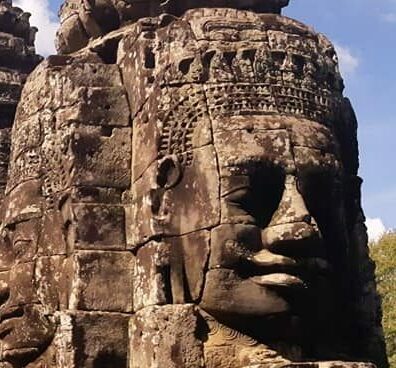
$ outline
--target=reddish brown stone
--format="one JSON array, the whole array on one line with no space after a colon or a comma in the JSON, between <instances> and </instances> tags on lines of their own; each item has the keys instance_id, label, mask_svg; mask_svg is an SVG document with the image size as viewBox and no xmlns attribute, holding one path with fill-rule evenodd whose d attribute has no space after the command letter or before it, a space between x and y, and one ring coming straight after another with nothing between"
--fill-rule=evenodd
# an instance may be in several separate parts
<instances>
[{"instance_id":1,"label":"reddish brown stone","mask_svg":"<svg viewBox=\"0 0 396 368\"><path fill-rule=\"evenodd\" d=\"M70 277L70 281L69 309L74 310L112 312L131 313L133 308L133 294L132 290L133 280L134 256L129 252L91 251L76 251L69 266L72 268Z\"/></svg>"},{"instance_id":2,"label":"reddish brown stone","mask_svg":"<svg viewBox=\"0 0 396 368\"><path fill-rule=\"evenodd\" d=\"M171 250L170 245L166 243L162 243L150 242L138 250L133 275L133 295L134 309L138 311L146 307L156 305L161 305L171 303L172 292L171 287L171 263L170 265Z\"/></svg>"},{"instance_id":3,"label":"reddish brown stone","mask_svg":"<svg viewBox=\"0 0 396 368\"><path fill-rule=\"evenodd\" d=\"M74 242L70 246L80 249L124 249L126 245L125 242L125 218L123 206L101 205L82 204L73 206L73 224L70 230L74 235L68 238Z\"/></svg>"},{"instance_id":4,"label":"reddish brown stone","mask_svg":"<svg viewBox=\"0 0 396 368\"><path fill-rule=\"evenodd\" d=\"M130 144L131 138L131 130L128 128L101 128L89 126L81 127L75 130L72 145L72 149L75 156L75 166L76 174L72 183L79 186L93 186L125 189L129 187L131 178L130 168L131 162L131 148Z\"/></svg>"},{"instance_id":5,"label":"reddish brown stone","mask_svg":"<svg viewBox=\"0 0 396 368\"><path fill-rule=\"evenodd\" d=\"M127 1L105 0L88 1L66 0L60 12L61 24L57 39L60 55L51 56L31 73L23 90L10 137L14 108L26 75L38 61L33 49L34 33L25 14L8 0L0 0L0 127L0 268L0 367L12 368L256 368L273 367L332 368L371 368L367 361L386 367L378 301L361 206L356 121L351 105L343 96L343 84L334 47L325 37L299 22L278 14L288 0Z\"/></svg>"},{"instance_id":6,"label":"reddish brown stone","mask_svg":"<svg viewBox=\"0 0 396 368\"><path fill-rule=\"evenodd\" d=\"M130 322L130 334L131 338L130 347L130 368L137 368L146 367L157 368L163 367L176 368L199 368L204 367L202 342L196 334L199 329L199 317L197 309L192 305L184 304L186 305L173 305L158 307L149 307L137 312Z\"/></svg>"},{"instance_id":7,"label":"reddish brown stone","mask_svg":"<svg viewBox=\"0 0 396 368\"><path fill-rule=\"evenodd\" d=\"M55 355L56 367L63 367L67 368L82 367L93 368L113 365L118 368L127 368L128 334L128 328L129 316L117 313L79 312L63 312L60 316L60 325L58 333L55 340L58 351Z\"/></svg>"}]
</instances>

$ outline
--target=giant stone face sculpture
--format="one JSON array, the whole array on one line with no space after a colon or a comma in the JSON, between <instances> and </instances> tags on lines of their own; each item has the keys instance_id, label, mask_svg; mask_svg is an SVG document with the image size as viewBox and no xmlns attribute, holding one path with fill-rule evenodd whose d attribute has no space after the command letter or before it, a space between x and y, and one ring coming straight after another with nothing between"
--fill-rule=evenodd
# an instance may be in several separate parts
<instances>
[{"instance_id":1,"label":"giant stone face sculpture","mask_svg":"<svg viewBox=\"0 0 396 368\"><path fill-rule=\"evenodd\" d=\"M10 131L15 115L16 106L19 100L23 84L25 83L27 76L42 59L42 58L35 53L34 42L35 36L37 29L30 26L29 21L30 14L24 12L19 8L12 6L12 2L2 0L0 3L0 200L4 196L9 158L10 142Z\"/></svg>"},{"instance_id":2,"label":"giant stone face sculpture","mask_svg":"<svg viewBox=\"0 0 396 368\"><path fill-rule=\"evenodd\" d=\"M79 27L99 18L113 2L84 3L88 13L68 2L62 9L70 14L60 28L61 51L73 54L51 56L30 75L19 105L13 130L10 166L2 215L2 259L4 263L0 332L3 367L122 368L259 368L276 366L357 367L385 366L380 313L360 202L355 113L342 94L343 86L334 49L327 39L301 23L277 14L287 1L238 2L153 4L155 11L142 14L136 11L131 23L107 33L123 24L117 9L117 22L103 29L91 41L78 39Z\"/></svg>"}]
</instances>

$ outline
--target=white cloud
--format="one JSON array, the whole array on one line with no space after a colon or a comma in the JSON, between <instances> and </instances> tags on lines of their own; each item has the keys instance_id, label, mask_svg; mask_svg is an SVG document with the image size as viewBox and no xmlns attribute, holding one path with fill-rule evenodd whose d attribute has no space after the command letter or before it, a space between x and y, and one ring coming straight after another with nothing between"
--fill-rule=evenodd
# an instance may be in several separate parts
<instances>
[{"instance_id":1,"label":"white cloud","mask_svg":"<svg viewBox=\"0 0 396 368\"><path fill-rule=\"evenodd\" d=\"M366 225L368 229L368 233L369 241L372 242L376 242L386 233L386 229L385 226L380 218L367 218L366 221Z\"/></svg>"},{"instance_id":2,"label":"white cloud","mask_svg":"<svg viewBox=\"0 0 396 368\"><path fill-rule=\"evenodd\" d=\"M387 13L382 15L382 19L386 22L391 23L396 23L396 13Z\"/></svg>"},{"instance_id":3,"label":"white cloud","mask_svg":"<svg viewBox=\"0 0 396 368\"><path fill-rule=\"evenodd\" d=\"M36 39L36 48L38 53L45 56L56 53L54 45L55 36L58 25L57 17L50 9L49 0L14 0L13 5L22 8L23 10L32 14L30 20L31 26L36 26L39 30Z\"/></svg>"},{"instance_id":4,"label":"white cloud","mask_svg":"<svg viewBox=\"0 0 396 368\"><path fill-rule=\"evenodd\" d=\"M335 43L335 48L339 59L340 69L343 76L347 76L353 74L359 66L360 65L360 61L358 57L354 55L350 48L339 44Z\"/></svg>"}]
</instances>

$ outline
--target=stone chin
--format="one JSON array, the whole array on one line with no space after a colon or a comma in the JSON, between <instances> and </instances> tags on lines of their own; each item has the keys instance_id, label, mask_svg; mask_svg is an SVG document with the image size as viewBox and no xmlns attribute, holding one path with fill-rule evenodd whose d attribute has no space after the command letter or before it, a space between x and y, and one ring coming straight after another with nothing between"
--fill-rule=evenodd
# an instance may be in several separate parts
<instances>
[{"instance_id":1,"label":"stone chin","mask_svg":"<svg viewBox=\"0 0 396 368\"><path fill-rule=\"evenodd\" d=\"M31 346L14 348L5 348L2 353L0 360L0 367L2 362L6 362L10 363L14 367L24 367L31 363L35 362L45 351L49 345L49 341L40 346L34 347Z\"/></svg>"},{"instance_id":2,"label":"stone chin","mask_svg":"<svg viewBox=\"0 0 396 368\"><path fill-rule=\"evenodd\" d=\"M54 336L55 330L55 322L49 318L36 306L32 307L26 307L15 309L11 312L16 316L7 317L3 312L3 320L0 327L2 342L2 352L1 361L5 361L10 363L24 366L36 360L49 346Z\"/></svg>"},{"instance_id":3,"label":"stone chin","mask_svg":"<svg viewBox=\"0 0 396 368\"><path fill-rule=\"evenodd\" d=\"M20 348L16 349L4 350L2 354L1 361L7 362L11 364L17 364L19 365L22 361L25 365L27 364L34 361L35 359L39 357L42 351L36 348L29 347L27 348Z\"/></svg>"},{"instance_id":4,"label":"stone chin","mask_svg":"<svg viewBox=\"0 0 396 368\"><path fill-rule=\"evenodd\" d=\"M305 279L293 272L282 272L253 276L247 279L240 278L234 271L228 270L211 270L209 273L209 278L206 284L200 307L209 313L217 315L262 317L280 314L296 314L296 305L309 304L311 301L310 296L314 291L309 279Z\"/></svg>"}]
</instances>

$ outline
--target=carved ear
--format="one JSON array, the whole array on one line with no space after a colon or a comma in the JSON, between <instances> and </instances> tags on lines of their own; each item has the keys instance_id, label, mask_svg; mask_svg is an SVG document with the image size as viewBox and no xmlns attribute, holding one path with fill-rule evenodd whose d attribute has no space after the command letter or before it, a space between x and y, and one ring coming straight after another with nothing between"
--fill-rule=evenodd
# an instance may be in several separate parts
<instances>
[{"instance_id":1,"label":"carved ear","mask_svg":"<svg viewBox=\"0 0 396 368\"><path fill-rule=\"evenodd\" d=\"M182 175L182 170L181 165L176 155L167 155L163 159L159 161L158 167L157 178L157 183L160 188L169 189L175 186L180 182Z\"/></svg>"}]
</instances>

